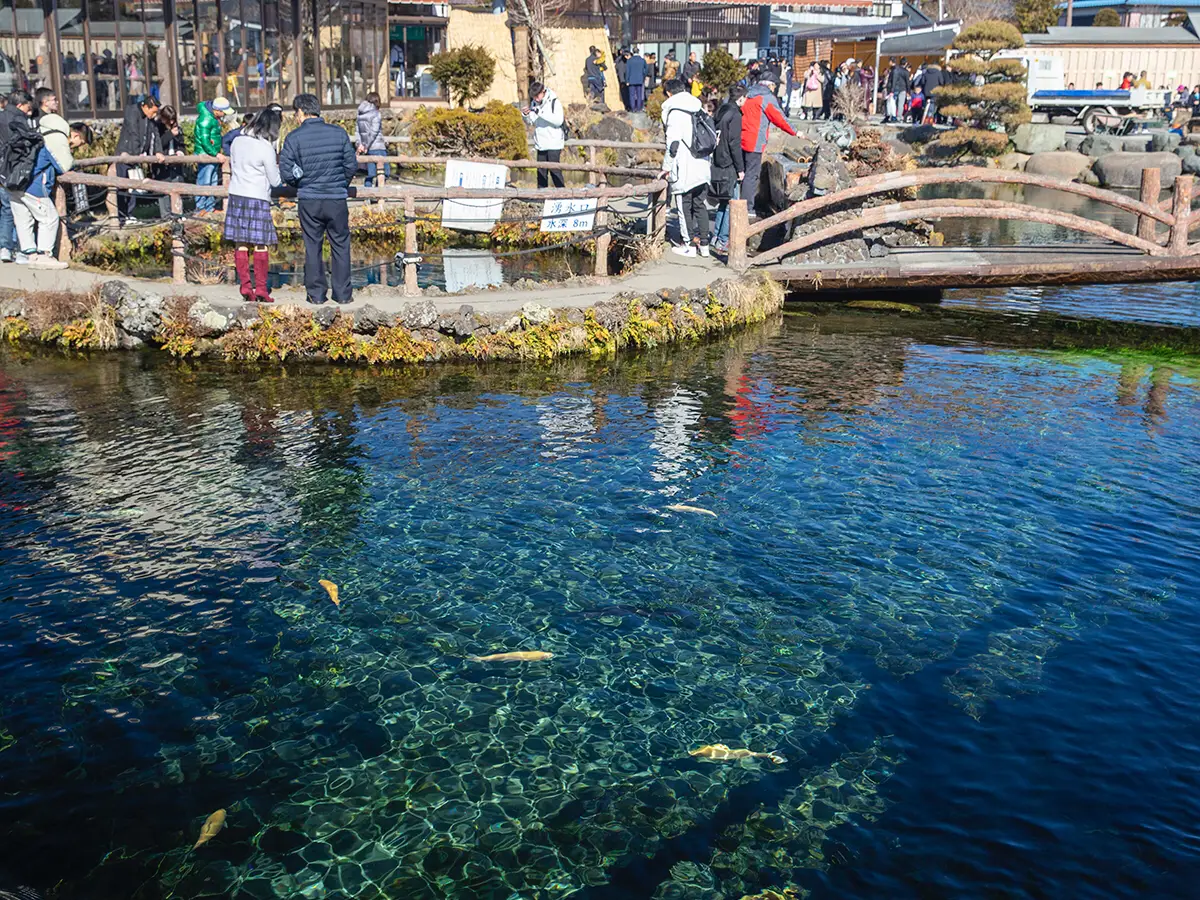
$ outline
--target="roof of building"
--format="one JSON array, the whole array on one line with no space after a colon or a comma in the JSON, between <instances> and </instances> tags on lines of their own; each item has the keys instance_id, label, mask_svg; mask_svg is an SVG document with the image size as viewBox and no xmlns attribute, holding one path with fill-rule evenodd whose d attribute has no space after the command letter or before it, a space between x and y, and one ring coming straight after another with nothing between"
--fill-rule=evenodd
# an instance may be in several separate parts
<instances>
[{"instance_id":1,"label":"roof of building","mask_svg":"<svg viewBox=\"0 0 1200 900\"><path fill-rule=\"evenodd\" d=\"M880 56L927 55L941 53L953 42L957 35L957 29L945 28L933 31L915 34L902 34L890 37L885 36L880 45Z\"/></svg>"},{"instance_id":2,"label":"roof of building","mask_svg":"<svg viewBox=\"0 0 1200 900\"><path fill-rule=\"evenodd\" d=\"M836 17L839 23L831 24L829 16L819 16L817 21L803 21L807 15L791 13L792 24L776 29L781 33L792 34L799 38L818 38L844 41L857 40L875 40L882 34L886 46L903 46L904 49L882 51L900 53L919 53L934 52L950 45L962 24L958 19L935 22L910 3L904 3L901 15L886 20L864 17ZM935 49L924 49L948 35ZM921 49L908 49L909 42ZM786 18L786 14L775 14L778 19ZM909 34L910 30L924 33ZM892 45L891 41L903 41Z\"/></svg>"},{"instance_id":3,"label":"roof of building","mask_svg":"<svg viewBox=\"0 0 1200 900\"><path fill-rule=\"evenodd\" d=\"M1200 41L1196 34L1184 27L1159 27L1153 28L1074 26L1070 27L1050 27L1045 34L1024 34L1026 45L1060 45L1064 44L1087 45L1128 45L1193 44ZM1074 8L1079 8L1080 3L1076 3Z\"/></svg>"}]
</instances>

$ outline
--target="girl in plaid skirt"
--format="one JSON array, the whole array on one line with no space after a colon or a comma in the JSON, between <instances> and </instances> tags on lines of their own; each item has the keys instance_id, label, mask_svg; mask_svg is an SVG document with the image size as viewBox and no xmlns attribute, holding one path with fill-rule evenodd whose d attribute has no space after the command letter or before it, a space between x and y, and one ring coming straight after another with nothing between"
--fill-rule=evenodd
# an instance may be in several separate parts
<instances>
[{"instance_id":1,"label":"girl in plaid skirt","mask_svg":"<svg viewBox=\"0 0 1200 900\"><path fill-rule=\"evenodd\" d=\"M281 183L275 147L282 122L282 108L274 104L258 114L232 143L230 149L231 176L224 228L224 238L237 244L235 259L241 294L249 302L273 302L267 287L269 248L277 243L277 235L271 216L271 189ZM254 247L253 266L255 279L251 283L250 246Z\"/></svg>"}]
</instances>

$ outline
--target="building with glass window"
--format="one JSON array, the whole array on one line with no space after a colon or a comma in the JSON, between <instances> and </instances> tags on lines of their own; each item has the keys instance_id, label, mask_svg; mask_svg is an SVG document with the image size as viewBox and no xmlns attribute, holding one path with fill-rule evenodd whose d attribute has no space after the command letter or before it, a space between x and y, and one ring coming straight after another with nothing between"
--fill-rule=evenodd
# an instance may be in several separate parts
<instances>
[{"instance_id":1,"label":"building with glass window","mask_svg":"<svg viewBox=\"0 0 1200 900\"><path fill-rule=\"evenodd\" d=\"M199 101L226 95L237 108L259 108L273 101L288 105L297 92L315 93L326 107L354 107L371 89L389 95L388 3L384 0L0 0L0 92L51 86L60 94L67 117L118 117L129 100L148 93L188 114Z\"/></svg>"}]
</instances>

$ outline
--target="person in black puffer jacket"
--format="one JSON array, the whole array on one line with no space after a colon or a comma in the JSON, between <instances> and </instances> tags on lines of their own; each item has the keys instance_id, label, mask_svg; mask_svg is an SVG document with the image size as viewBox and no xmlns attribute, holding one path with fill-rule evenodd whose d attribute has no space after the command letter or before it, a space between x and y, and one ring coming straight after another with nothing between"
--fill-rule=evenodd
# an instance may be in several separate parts
<instances>
[{"instance_id":1,"label":"person in black puffer jacket","mask_svg":"<svg viewBox=\"0 0 1200 900\"><path fill-rule=\"evenodd\" d=\"M718 133L718 141L712 157L710 196L718 202L714 226L713 250L718 253L728 253L729 221L729 201L739 197L739 189L745 173L744 152L741 145L742 123L741 107L746 101L747 87L735 84L730 90L728 100L721 105L714 120Z\"/></svg>"},{"instance_id":2,"label":"person in black puffer jacket","mask_svg":"<svg viewBox=\"0 0 1200 900\"><path fill-rule=\"evenodd\" d=\"M322 121L318 97L302 93L295 98L293 105L299 125L285 140L279 162L280 174L284 182L298 186L298 210L305 246L305 283L308 303L322 305L327 299L327 283L322 256L324 240L327 236L330 244L333 287L333 299L340 304L351 303L350 240L348 214L348 187L358 168L355 151L346 130Z\"/></svg>"}]
</instances>

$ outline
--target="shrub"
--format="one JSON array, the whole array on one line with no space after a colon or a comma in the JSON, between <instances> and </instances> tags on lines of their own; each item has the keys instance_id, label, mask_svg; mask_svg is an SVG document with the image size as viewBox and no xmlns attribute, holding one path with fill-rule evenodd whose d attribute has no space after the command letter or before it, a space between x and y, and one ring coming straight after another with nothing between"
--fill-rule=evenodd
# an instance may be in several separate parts
<instances>
[{"instance_id":1,"label":"shrub","mask_svg":"<svg viewBox=\"0 0 1200 900\"><path fill-rule=\"evenodd\" d=\"M645 111L652 122L661 122L662 107L666 99L665 92L660 84L646 99L645 104Z\"/></svg>"},{"instance_id":2,"label":"shrub","mask_svg":"<svg viewBox=\"0 0 1200 900\"><path fill-rule=\"evenodd\" d=\"M1018 26L1023 33L1045 33L1048 27L1057 25L1062 6L1058 0L1018 0L1014 5L1014 16Z\"/></svg>"},{"instance_id":3,"label":"shrub","mask_svg":"<svg viewBox=\"0 0 1200 900\"><path fill-rule=\"evenodd\" d=\"M723 95L735 84L746 76L747 68L724 48L714 48L706 52L699 76L702 83L719 95Z\"/></svg>"},{"instance_id":4,"label":"shrub","mask_svg":"<svg viewBox=\"0 0 1200 900\"><path fill-rule=\"evenodd\" d=\"M933 155L944 157L971 153L987 156L1001 155L1008 147L1007 133L1031 118L1024 85L1025 71L1019 60L992 59L1000 51L1023 47L1023 39L1017 28L1007 22L986 21L965 27L951 46L960 53L948 62L947 67L958 80L938 88L935 94L942 114L960 121L958 130L938 136Z\"/></svg>"},{"instance_id":5,"label":"shrub","mask_svg":"<svg viewBox=\"0 0 1200 900\"><path fill-rule=\"evenodd\" d=\"M518 109L498 101L492 101L480 113L464 109L424 109L418 110L412 132L412 148L417 155L447 155L474 156L503 159L524 159L528 154L528 149L525 123Z\"/></svg>"},{"instance_id":6,"label":"shrub","mask_svg":"<svg viewBox=\"0 0 1200 900\"><path fill-rule=\"evenodd\" d=\"M1172 8L1166 15L1164 22L1165 27L1185 27L1188 21L1188 12L1182 8Z\"/></svg>"},{"instance_id":7,"label":"shrub","mask_svg":"<svg viewBox=\"0 0 1200 900\"><path fill-rule=\"evenodd\" d=\"M1100 9L1095 15L1091 25L1099 27L1119 27L1121 24L1120 14L1115 10L1110 8Z\"/></svg>"},{"instance_id":8,"label":"shrub","mask_svg":"<svg viewBox=\"0 0 1200 900\"><path fill-rule=\"evenodd\" d=\"M495 58L484 48L471 45L433 55L430 71L431 77L445 87L452 100L462 106L486 92L493 82L496 64Z\"/></svg>"}]
</instances>

